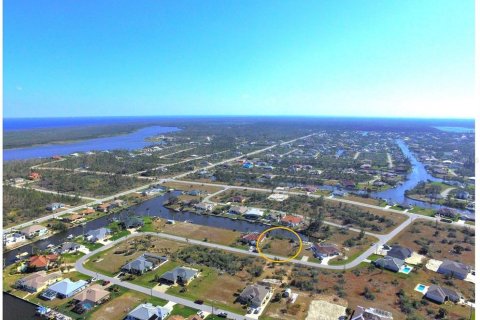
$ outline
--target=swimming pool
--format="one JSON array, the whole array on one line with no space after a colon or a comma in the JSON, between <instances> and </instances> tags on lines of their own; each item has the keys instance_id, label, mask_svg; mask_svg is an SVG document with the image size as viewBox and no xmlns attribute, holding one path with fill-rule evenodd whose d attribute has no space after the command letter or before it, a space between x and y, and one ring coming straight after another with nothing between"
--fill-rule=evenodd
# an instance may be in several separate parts
<instances>
[{"instance_id":1,"label":"swimming pool","mask_svg":"<svg viewBox=\"0 0 480 320\"><path fill-rule=\"evenodd\" d=\"M426 285L422 284L417 284L417 285L414 290L419 292L423 294L425 294L426 290L427 292L428 287Z\"/></svg>"},{"instance_id":2,"label":"swimming pool","mask_svg":"<svg viewBox=\"0 0 480 320\"><path fill-rule=\"evenodd\" d=\"M409 274L413 269L413 267L405 265L399 270L400 273Z\"/></svg>"}]
</instances>

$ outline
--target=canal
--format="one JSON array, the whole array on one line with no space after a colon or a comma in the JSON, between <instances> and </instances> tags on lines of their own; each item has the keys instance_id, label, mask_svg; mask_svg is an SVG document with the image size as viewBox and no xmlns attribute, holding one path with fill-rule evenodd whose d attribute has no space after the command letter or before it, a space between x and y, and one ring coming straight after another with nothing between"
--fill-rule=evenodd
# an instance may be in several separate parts
<instances>
[{"instance_id":1,"label":"canal","mask_svg":"<svg viewBox=\"0 0 480 320\"><path fill-rule=\"evenodd\" d=\"M19 320L38 319L42 319L36 315L36 310L37 306L27 301L14 296L7 293L3 291L3 319L8 320Z\"/></svg>"},{"instance_id":2,"label":"canal","mask_svg":"<svg viewBox=\"0 0 480 320\"><path fill-rule=\"evenodd\" d=\"M67 230L67 231L55 234L48 238L40 240L8 252L4 254L4 261L5 265L10 265L16 261L16 255L25 252L32 254L36 249L44 250L51 244L56 246L68 241L67 237L70 235L77 236L82 235L92 230L107 226L113 219L126 212L142 216L149 216L162 218L182 222L187 220L194 224L220 228L243 232L261 232L269 227L259 222L252 222L239 219L235 220L223 217L208 215L203 215L191 212L177 212L164 207L163 204L167 199L173 195L179 195L181 191L175 191L161 196L150 199L144 202L121 211L119 213L108 215ZM274 235L281 235L290 238L295 236L289 232L282 230L277 230L271 233ZM303 240L308 240L307 238L302 236Z\"/></svg>"}]
</instances>

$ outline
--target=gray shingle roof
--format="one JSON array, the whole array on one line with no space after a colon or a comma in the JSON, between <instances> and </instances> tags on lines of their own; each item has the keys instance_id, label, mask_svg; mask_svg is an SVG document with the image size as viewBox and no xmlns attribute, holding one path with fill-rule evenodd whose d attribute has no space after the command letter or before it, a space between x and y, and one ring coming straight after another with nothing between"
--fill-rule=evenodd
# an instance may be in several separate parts
<instances>
[{"instance_id":1,"label":"gray shingle roof","mask_svg":"<svg viewBox=\"0 0 480 320\"><path fill-rule=\"evenodd\" d=\"M389 251L387 253L388 256L403 260L404 260L411 256L413 252L413 250L409 248L404 247L397 245L393 245Z\"/></svg>"},{"instance_id":2,"label":"gray shingle roof","mask_svg":"<svg viewBox=\"0 0 480 320\"><path fill-rule=\"evenodd\" d=\"M377 267L379 267L393 271L398 272L404 263L404 260L403 260L388 256L385 256L387 257L377 259L374 263Z\"/></svg>"},{"instance_id":3,"label":"gray shingle roof","mask_svg":"<svg viewBox=\"0 0 480 320\"><path fill-rule=\"evenodd\" d=\"M465 279L470 272L471 271L471 267L462 263L457 262L449 260L444 260L444 262L442 263L437 271L439 273L447 275L451 275L459 279Z\"/></svg>"},{"instance_id":4,"label":"gray shingle roof","mask_svg":"<svg viewBox=\"0 0 480 320\"><path fill-rule=\"evenodd\" d=\"M179 280L182 282L187 282L189 281L198 274L198 270L191 268L182 267L178 267L173 270L167 272L162 275L161 278L171 282L175 283Z\"/></svg>"}]
</instances>

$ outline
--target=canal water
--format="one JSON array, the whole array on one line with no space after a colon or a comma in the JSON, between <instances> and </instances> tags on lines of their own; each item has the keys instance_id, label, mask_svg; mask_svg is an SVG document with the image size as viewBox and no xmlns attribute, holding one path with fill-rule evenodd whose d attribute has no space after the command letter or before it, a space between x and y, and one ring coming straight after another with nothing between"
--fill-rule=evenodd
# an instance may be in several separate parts
<instances>
[{"instance_id":1,"label":"canal water","mask_svg":"<svg viewBox=\"0 0 480 320\"><path fill-rule=\"evenodd\" d=\"M37 306L29 302L16 297L7 293L3 292L3 319L8 320L19 320L38 319L42 319L36 315L36 310Z\"/></svg>"},{"instance_id":2,"label":"canal water","mask_svg":"<svg viewBox=\"0 0 480 320\"><path fill-rule=\"evenodd\" d=\"M3 150L3 157L4 161L50 157L54 155L67 155L76 152L83 152L95 150L101 151L106 150L126 149L131 150L140 149L153 143L144 140L155 135L181 130L174 127L151 126L143 128L129 134L100 138L91 139L74 142L42 145L23 148L9 149Z\"/></svg>"},{"instance_id":3,"label":"canal water","mask_svg":"<svg viewBox=\"0 0 480 320\"><path fill-rule=\"evenodd\" d=\"M177 212L164 207L163 204L171 195L179 195L180 191L175 191L158 197L150 199L142 203L126 209L116 214L105 216L95 220L90 221L85 224L54 235L46 239L37 241L31 244L15 249L4 254L4 261L5 265L9 265L15 262L16 256L20 253L26 252L30 254L37 249L46 249L48 245L52 244L56 246L68 241L67 237L70 235L78 236L93 230L106 226L116 217L127 212L142 216L153 216L176 221L181 222L188 220L194 224L215 227L243 232L262 232L269 227L259 222L251 222L243 220L233 220L228 218L208 215L203 215L191 212ZM282 230L278 230L271 233L274 235L281 235L290 238L296 237L292 233Z\"/></svg>"}]
</instances>

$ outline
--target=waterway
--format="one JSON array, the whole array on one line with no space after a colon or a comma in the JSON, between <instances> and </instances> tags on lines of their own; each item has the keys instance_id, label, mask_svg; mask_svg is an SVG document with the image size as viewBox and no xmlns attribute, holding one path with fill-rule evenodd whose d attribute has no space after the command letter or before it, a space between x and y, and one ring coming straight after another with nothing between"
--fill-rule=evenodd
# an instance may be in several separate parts
<instances>
[{"instance_id":1,"label":"waterway","mask_svg":"<svg viewBox=\"0 0 480 320\"><path fill-rule=\"evenodd\" d=\"M75 237L96 229L107 226L115 217L126 212L132 213L142 216L153 216L176 221L181 222L188 220L194 224L206 226L215 227L242 232L261 232L268 228L265 224L257 222L252 222L239 219L235 220L223 217L208 215L203 215L191 212L177 212L164 207L163 204L171 195L180 195L179 190L174 192L150 199L142 203L126 209L116 214L107 215L95 220L90 221L85 224L67 230L67 231L55 234L48 238L41 240L35 242L13 250L4 254L4 261L5 265L10 265L16 261L16 256L20 253L26 252L30 254L37 249L46 249L48 245L52 244L56 246L68 241L67 237L71 234ZM271 233L277 235L281 235L292 239L295 236L289 232L280 230ZM302 237L306 240L306 237Z\"/></svg>"},{"instance_id":2,"label":"waterway","mask_svg":"<svg viewBox=\"0 0 480 320\"><path fill-rule=\"evenodd\" d=\"M95 150L101 151L106 150L124 149L131 150L139 149L152 144L144 139L155 135L178 131L179 129L175 127L170 127L152 126L143 128L129 134L120 135L109 137L91 139L73 142L41 145L23 148L9 149L3 150L3 161L50 157L54 155L68 155L77 152L83 152Z\"/></svg>"},{"instance_id":3,"label":"waterway","mask_svg":"<svg viewBox=\"0 0 480 320\"><path fill-rule=\"evenodd\" d=\"M36 316L36 310L37 306L27 301L11 295L7 293L3 292L3 319L8 320L19 320L38 319L42 319L38 316Z\"/></svg>"}]
</instances>

